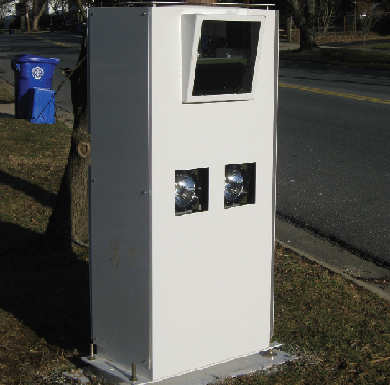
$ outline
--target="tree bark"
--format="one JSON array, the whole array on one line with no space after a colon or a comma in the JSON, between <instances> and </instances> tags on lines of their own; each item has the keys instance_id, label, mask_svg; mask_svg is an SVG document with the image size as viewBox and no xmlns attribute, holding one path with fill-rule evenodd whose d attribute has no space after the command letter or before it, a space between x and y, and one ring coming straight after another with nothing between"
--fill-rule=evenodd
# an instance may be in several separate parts
<instances>
[{"instance_id":1,"label":"tree bark","mask_svg":"<svg viewBox=\"0 0 390 385\"><path fill-rule=\"evenodd\" d=\"M48 2L49 1L44 1L42 4L40 9L38 13L36 13L37 6L36 2L35 5L34 14L32 18L32 25L31 27L32 31L36 31L38 28L38 24L41 17L45 9Z\"/></svg>"},{"instance_id":2,"label":"tree bark","mask_svg":"<svg viewBox=\"0 0 390 385\"><path fill-rule=\"evenodd\" d=\"M298 0L286 0L292 12L292 17L296 26L300 29L300 50L310 50L317 49L318 47L314 39L315 13L315 0L304 0L302 7Z\"/></svg>"},{"instance_id":3,"label":"tree bark","mask_svg":"<svg viewBox=\"0 0 390 385\"><path fill-rule=\"evenodd\" d=\"M26 14L25 12L26 22L27 28L27 32L30 32L30 25L28 11L28 4L27 0L25 0L25 10Z\"/></svg>"},{"instance_id":4,"label":"tree bark","mask_svg":"<svg viewBox=\"0 0 390 385\"><path fill-rule=\"evenodd\" d=\"M77 2L78 8L81 13L83 20L85 21L87 20L87 16L85 10L83 8L81 0L77 0Z\"/></svg>"},{"instance_id":5,"label":"tree bark","mask_svg":"<svg viewBox=\"0 0 390 385\"><path fill-rule=\"evenodd\" d=\"M76 69L70 76L71 86L71 94L73 107L74 121L73 130L71 138L71 146L67 165L64 172L54 208L53 208L45 234L46 242L51 250L60 251L74 251L76 243L71 240L83 243L88 242L88 167L90 163L90 136L88 132L87 99L87 56L86 38L84 37L81 50Z\"/></svg>"}]
</instances>

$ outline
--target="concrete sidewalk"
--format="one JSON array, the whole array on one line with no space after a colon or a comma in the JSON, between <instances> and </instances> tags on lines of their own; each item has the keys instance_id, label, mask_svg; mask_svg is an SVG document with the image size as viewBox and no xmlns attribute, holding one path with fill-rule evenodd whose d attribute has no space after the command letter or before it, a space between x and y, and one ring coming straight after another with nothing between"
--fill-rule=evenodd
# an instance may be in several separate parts
<instances>
[{"instance_id":1,"label":"concrete sidewalk","mask_svg":"<svg viewBox=\"0 0 390 385\"><path fill-rule=\"evenodd\" d=\"M279 44L279 49L280 51L291 50L295 50L300 48L300 44L295 42L286 42L280 41Z\"/></svg>"},{"instance_id":2,"label":"concrete sidewalk","mask_svg":"<svg viewBox=\"0 0 390 385\"><path fill-rule=\"evenodd\" d=\"M14 118L15 116L15 107L14 103L9 103L11 104L0 104L0 118Z\"/></svg>"}]
</instances>

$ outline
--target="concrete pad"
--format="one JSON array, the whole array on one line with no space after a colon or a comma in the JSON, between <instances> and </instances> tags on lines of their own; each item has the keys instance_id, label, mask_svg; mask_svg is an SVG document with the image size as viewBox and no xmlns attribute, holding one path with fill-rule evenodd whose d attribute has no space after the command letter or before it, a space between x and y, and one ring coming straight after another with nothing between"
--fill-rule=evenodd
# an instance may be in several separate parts
<instances>
[{"instance_id":1,"label":"concrete pad","mask_svg":"<svg viewBox=\"0 0 390 385\"><path fill-rule=\"evenodd\" d=\"M92 366L91 371L95 371L96 375L101 376L111 383L119 385L133 384L140 385L146 384L167 385L205 385L222 378L244 375L269 368L275 365L279 365L289 361L297 359L297 357L292 356L278 349L281 345L275 342L271 345L270 349L254 354L245 357L241 357L187 373L166 379L155 381L151 381L144 377L137 375L138 381L130 381L132 374L131 370L115 362L106 359L96 354L93 361L87 358L82 358L82 360Z\"/></svg>"},{"instance_id":2,"label":"concrete pad","mask_svg":"<svg viewBox=\"0 0 390 385\"><path fill-rule=\"evenodd\" d=\"M62 374L67 377L71 378L75 380L79 383L90 383L90 381L82 369L77 369L79 370L73 370L69 372L63 372Z\"/></svg>"}]
</instances>

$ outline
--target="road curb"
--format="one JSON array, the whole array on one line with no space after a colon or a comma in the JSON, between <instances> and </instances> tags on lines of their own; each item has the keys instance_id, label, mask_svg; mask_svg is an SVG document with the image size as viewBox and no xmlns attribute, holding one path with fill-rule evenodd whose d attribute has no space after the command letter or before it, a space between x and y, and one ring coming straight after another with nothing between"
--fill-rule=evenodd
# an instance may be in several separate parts
<instances>
[{"instance_id":1,"label":"road curb","mask_svg":"<svg viewBox=\"0 0 390 385\"><path fill-rule=\"evenodd\" d=\"M388 280L390 276L390 270L376 265L372 262L366 261L351 253L331 243L289 223L278 220L276 222L276 242L285 248L295 252L300 255L339 275L358 286L362 287L390 302L390 285L388 285ZM386 279L387 280L385 286L382 281Z\"/></svg>"}]
</instances>

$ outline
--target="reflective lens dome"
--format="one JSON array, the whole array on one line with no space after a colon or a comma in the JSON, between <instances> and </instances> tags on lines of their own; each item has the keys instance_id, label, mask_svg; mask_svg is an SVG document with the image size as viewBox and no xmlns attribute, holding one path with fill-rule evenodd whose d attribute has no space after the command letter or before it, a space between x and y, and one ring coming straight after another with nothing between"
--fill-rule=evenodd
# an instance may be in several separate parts
<instances>
[{"instance_id":1,"label":"reflective lens dome","mask_svg":"<svg viewBox=\"0 0 390 385\"><path fill-rule=\"evenodd\" d=\"M240 203L247 193L246 186L246 175L245 171L241 166L237 165L230 165L226 166L225 173L225 189L224 191L225 205L231 205Z\"/></svg>"},{"instance_id":2,"label":"reflective lens dome","mask_svg":"<svg viewBox=\"0 0 390 385\"><path fill-rule=\"evenodd\" d=\"M191 209L194 204L198 201L198 197L196 194L196 186L197 182L195 174L191 172L183 171L177 173L175 177L175 205L177 211L183 211Z\"/></svg>"}]
</instances>

